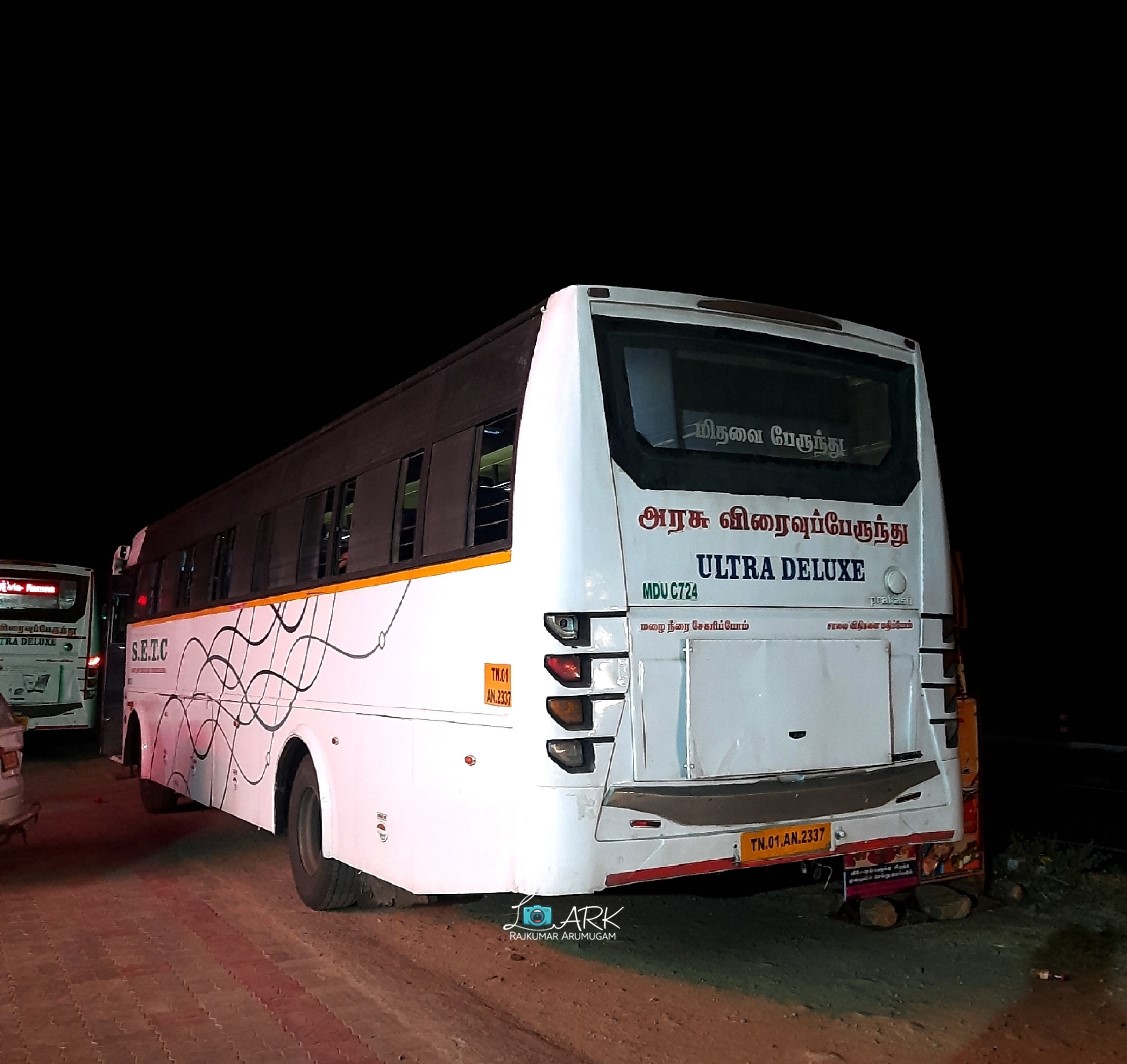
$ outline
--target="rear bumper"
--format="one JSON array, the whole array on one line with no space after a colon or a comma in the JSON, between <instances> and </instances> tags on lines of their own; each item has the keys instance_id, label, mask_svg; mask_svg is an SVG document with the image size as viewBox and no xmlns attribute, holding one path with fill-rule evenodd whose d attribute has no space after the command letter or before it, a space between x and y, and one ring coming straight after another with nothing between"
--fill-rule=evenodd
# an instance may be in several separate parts
<instances>
[{"instance_id":1,"label":"rear bumper","mask_svg":"<svg viewBox=\"0 0 1127 1064\"><path fill-rule=\"evenodd\" d=\"M795 781L761 780L749 783L701 783L667 786L636 784L612 786L604 802L606 806L622 808L692 826L772 823L867 812L885 805L907 790L937 777L941 770L934 761L918 761L883 768L821 775Z\"/></svg>"}]
</instances>

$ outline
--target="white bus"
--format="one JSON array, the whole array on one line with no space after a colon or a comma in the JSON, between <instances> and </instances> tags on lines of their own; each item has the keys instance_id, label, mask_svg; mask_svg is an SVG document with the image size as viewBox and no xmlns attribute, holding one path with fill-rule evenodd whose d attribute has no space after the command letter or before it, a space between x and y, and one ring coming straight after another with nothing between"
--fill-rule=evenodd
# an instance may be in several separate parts
<instances>
[{"instance_id":1,"label":"white bus","mask_svg":"<svg viewBox=\"0 0 1127 1064\"><path fill-rule=\"evenodd\" d=\"M98 722L99 684L102 649L100 626L101 618L94 572L89 567L31 561L0 559L0 692L28 730L94 730Z\"/></svg>"},{"instance_id":2,"label":"white bus","mask_svg":"<svg viewBox=\"0 0 1127 1064\"><path fill-rule=\"evenodd\" d=\"M138 534L123 555L133 603L125 638L122 761L138 768L146 808L160 812L185 796L288 838L296 890L314 910L349 906L368 882L424 896L513 892L548 897L782 862L895 857L902 867L929 846L956 844L963 835L950 557L935 442L919 349L912 340L844 320L730 299L611 287L563 288L525 313Z\"/></svg>"}]
</instances>

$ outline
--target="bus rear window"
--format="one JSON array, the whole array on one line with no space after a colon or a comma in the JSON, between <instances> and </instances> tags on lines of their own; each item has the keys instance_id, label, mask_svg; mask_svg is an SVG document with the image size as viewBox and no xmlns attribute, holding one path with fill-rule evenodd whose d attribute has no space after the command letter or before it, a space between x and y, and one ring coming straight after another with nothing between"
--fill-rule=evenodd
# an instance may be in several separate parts
<instances>
[{"instance_id":1,"label":"bus rear window","mask_svg":"<svg viewBox=\"0 0 1127 1064\"><path fill-rule=\"evenodd\" d=\"M87 595L87 582L83 578L46 576L42 573L26 573L15 570L0 571L0 619L11 619L51 621L72 621L84 615Z\"/></svg>"},{"instance_id":2,"label":"bus rear window","mask_svg":"<svg viewBox=\"0 0 1127 1064\"><path fill-rule=\"evenodd\" d=\"M737 330L597 317L596 328L615 457L642 486L894 502L903 500L918 476L914 423L914 378L912 364L835 347Z\"/></svg>"},{"instance_id":3,"label":"bus rear window","mask_svg":"<svg viewBox=\"0 0 1127 1064\"><path fill-rule=\"evenodd\" d=\"M892 446L888 383L867 375L861 367L795 359L792 353L772 351L768 346L739 352L732 343L657 347L625 346L623 350L635 427L650 446L871 465L879 465Z\"/></svg>"}]
</instances>

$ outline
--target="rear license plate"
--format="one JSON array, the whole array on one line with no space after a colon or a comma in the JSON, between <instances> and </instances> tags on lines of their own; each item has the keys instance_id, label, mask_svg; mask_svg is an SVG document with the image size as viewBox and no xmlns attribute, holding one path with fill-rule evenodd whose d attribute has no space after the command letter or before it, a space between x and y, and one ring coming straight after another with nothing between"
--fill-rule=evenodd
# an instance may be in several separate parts
<instances>
[{"instance_id":1,"label":"rear license plate","mask_svg":"<svg viewBox=\"0 0 1127 1064\"><path fill-rule=\"evenodd\" d=\"M827 853L831 847L831 833L829 821L805 824L775 827L742 834L740 840L740 863L746 864L812 854Z\"/></svg>"}]
</instances>

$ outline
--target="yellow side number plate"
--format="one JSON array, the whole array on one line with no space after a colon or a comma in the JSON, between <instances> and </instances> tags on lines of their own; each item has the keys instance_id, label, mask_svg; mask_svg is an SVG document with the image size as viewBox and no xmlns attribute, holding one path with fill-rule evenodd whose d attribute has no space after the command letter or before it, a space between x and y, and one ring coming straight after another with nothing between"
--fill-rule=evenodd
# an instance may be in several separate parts
<instances>
[{"instance_id":1,"label":"yellow side number plate","mask_svg":"<svg viewBox=\"0 0 1127 1064\"><path fill-rule=\"evenodd\" d=\"M745 864L827 852L831 849L831 831L829 822L814 823L775 827L742 834L740 840L740 863Z\"/></svg>"}]
</instances>

